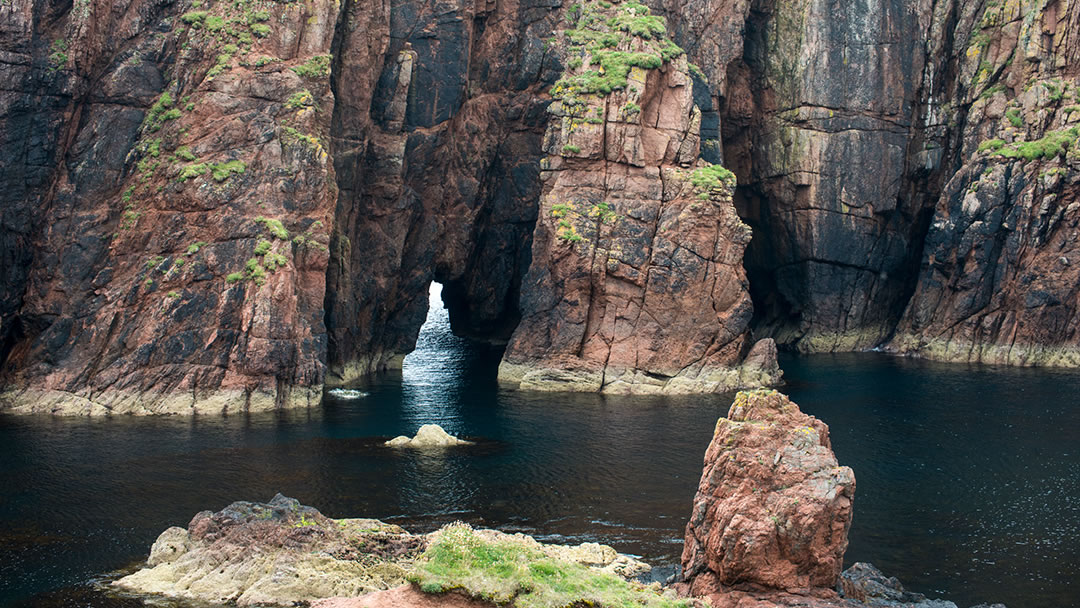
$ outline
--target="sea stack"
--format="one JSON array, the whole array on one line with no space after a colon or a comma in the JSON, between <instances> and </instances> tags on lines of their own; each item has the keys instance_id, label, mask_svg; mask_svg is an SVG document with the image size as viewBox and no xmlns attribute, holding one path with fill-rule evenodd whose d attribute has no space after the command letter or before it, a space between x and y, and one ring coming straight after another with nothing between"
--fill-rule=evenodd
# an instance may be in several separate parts
<instances>
[{"instance_id":1,"label":"sea stack","mask_svg":"<svg viewBox=\"0 0 1080 608\"><path fill-rule=\"evenodd\" d=\"M852 519L855 478L851 468L839 466L830 446L828 425L804 413L782 393L769 390L739 392L726 417L719 420L705 456L705 465L686 532L682 561L685 590L694 596L709 596L715 606L726 605L722 596L732 590L770 591L828 596L840 577Z\"/></svg>"}]
</instances>

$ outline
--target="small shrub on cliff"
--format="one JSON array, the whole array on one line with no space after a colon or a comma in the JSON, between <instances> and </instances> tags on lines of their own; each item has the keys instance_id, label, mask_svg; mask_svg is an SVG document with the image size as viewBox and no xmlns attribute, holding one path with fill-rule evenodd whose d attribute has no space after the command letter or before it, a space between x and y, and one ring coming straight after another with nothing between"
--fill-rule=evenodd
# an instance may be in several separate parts
<instances>
[{"instance_id":1,"label":"small shrub on cliff","mask_svg":"<svg viewBox=\"0 0 1080 608\"><path fill-rule=\"evenodd\" d=\"M269 36L271 29L268 25L260 23L256 23L251 25L250 27L253 34L261 38L265 38Z\"/></svg>"},{"instance_id":2,"label":"small shrub on cliff","mask_svg":"<svg viewBox=\"0 0 1080 608\"><path fill-rule=\"evenodd\" d=\"M50 71L56 71L63 67L67 64L68 58L66 51L69 47L64 39L55 39L49 48L51 52L49 56Z\"/></svg>"},{"instance_id":3,"label":"small shrub on cliff","mask_svg":"<svg viewBox=\"0 0 1080 608\"><path fill-rule=\"evenodd\" d=\"M198 164L194 164L183 167L177 179L182 182L198 177L206 173L209 167L206 163L200 163Z\"/></svg>"},{"instance_id":4,"label":"small shrub on cliff","mask_svg":"<svg viewBox=\"0 0 1080 608\"><path fill-rule=\"evenodd\" d=\"M465 524L454 524L443 529L420 558L415 571L407 577L425 592L436 593L458 589L473 597L500 604L512 603L520 608L557 608L567 606L596 606L638 608L688 608L688 601L668 599L641 585L631 583L613 574L593 570L583 565L549 557L537 548L516 540L489 540L482 538Z\"/></svg>"},{"instance_id":5,"label":"small shrub on cliff","mask_svg":"<svg viewBox=\"0 0 1080 608\"><path fill-rule=\"evenodd\" d=\"M192 11L181 15L181 21L193 27L197 27L201 26L208 16L208 11Z\"/></svg>"},{"instance_id":6,"label":"small shrub on cliff","mask_svg":"<svg viewBox=\"0 0 1080 608\"><path fill-rule=\"evenodd\" d=\"M173 108L174 100L172 96L168 91L164 91L158 98L148 111L144 119L144 126L152 133L160 130L165 122L178 119L183 115L178 109Z\"/></svg>"},{"instance_id":7,"label":"small shrub on cliff","mask_svg":"<svg viewBox=\"0 0 1080 608\"><path fill-rule=\"evenodd\" d=\"M214 180L218 182L222 182L226 180L233 174L241 174L245 173L247 166L243 161L235 160L216 164L211 167L211 173Z\"/></svg>"},{"instance_id":8,"label":"small shrub on cliff","mask_svg":"<svg viewBox=\"0 0 1080 608\"><path fill-rule=\"evenodd\" d=\"M1024 122L1020 110L1017 108L1013 108L1005 111L1005 116L1013 127L1019 128L1023 128Z\"/></svg>"},{"instance_id":9,"label":"small shrub on cliff","mask_svg":"<svg viewBox=\"0 0 1080 608\"><path fill-rule=\"evenodd\" d=\"M570 144L567 144L562 147L562 154L573 154L575 155L581 153L581 148L578 146Z\"/></svg>"},{"instance_id":10,"label":"small shrub on cliff","mask_svg":"<svg viewBox=\"0 0 1080 608\"><path fill-rule=\"evenodd\" d=\"M189 146L183 145L185 146L181 146L176 150L175 155L178 159L190 162L197 161L198 159L194 153L191 150Z\"/></svg>"},{"instance_id":11,"label":"small shrub on cliff","mask_svg":"<svg viewBox=\"0 0 1080 608\"><path fill-rule=\"evenodd\" d=\"M646 39L662 39L666 34L666 22L663 17L650 15L648 8L636 3L625 3L620 13L610 21L609 25L615 29L621 30Z\"/></svg>"},{"instance_id":12,"label":"small shrub on cliff","mask_svg":"<svg viewBox=\"0 0 1080 608\"><path fill-rule=\"evenodd\" d=\"M302 77L313 78L321 78L329 76L331 72L331 55L318 55L308 59L304 64L291 68L295 73Z\"/></svg>"},{"instance_id":13,"label":"small shrub on cliff","mask_svg":"<svg viewBox=\"0 0 1080 608\"><path fill-rule=\"evenodd\" d=\"M260 240L257 244L254 251L255 255L259 256L263 256L269 252L272 246L271 241L264 240Z\"/></svg>"},{"instance_id":14,"label":"small shrub on cliff","mask_svg":"<svg viewBox=\"0 0 1080 608\"><path fill-rule=\"evenodd\" d=\"M1049 132L1039 139L1031 142L1017 142L1007 145L1003 140L995 139L982 142L978 148L978 152L989 152L995 156L1007 159L1021 159L1025 161L1032 161L1042 159L1051 160L1059 156L1066 156L1070 150L1074 150L1080 147L1080 126L1075 126L1065 130Z\"/></svg>"},{"instance_id":15,"label":"small shrub on cliff","mask_svg":"<svg viewBox=\"0 0 1080 608\"><path fill-rule=\"evenodd\" d=\"M290 109L297 109L314 106L314 96L306 89L295 92L291 95L286 102L286 107Z\"/></svg>"},{"instance_id":16,"label":"small shrub on cliff","mask_svg":"<svg viewBox=\"0 0 1080 608\"><path fill-rule=\"evenodd\" d=\"M205 18L204 24L207 30L211 32L217 32L223 29L226 24L224 18L214 15L210 15Z\"/></svg>"}]
</instances>

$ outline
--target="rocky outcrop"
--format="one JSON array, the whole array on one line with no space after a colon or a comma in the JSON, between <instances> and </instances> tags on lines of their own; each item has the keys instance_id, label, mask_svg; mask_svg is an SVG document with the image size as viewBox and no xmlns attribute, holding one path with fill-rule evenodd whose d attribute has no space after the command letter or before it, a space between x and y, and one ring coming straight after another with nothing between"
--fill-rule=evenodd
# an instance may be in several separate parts
<instances>
[{"instance_id":1,"label":"rocky outcrop","mask_svg":"<svg viewBox=\"0 0 1080 608\"><path fill-rule=\"evenodd\" d=\"M385 445L389 447L422 448L437 448L464 445L472 445L472 442L466 441L450 435L439 425L431 424L421 425L414 437L399 436L386 442Z\"/></svg>"},{"instance_id":2,"label":"rocky outcrop","mask_svg":"<svg viewBox=\"0 0 1080 608\"><path fill-rule=\"evenodd\" d=\"M329 86L329 51L337 18L336 1L245 8L215 2L195 11L190 3L80 1L73 3L7 2L0 6L5 60L0 110L5 179L13 183L3 191L5 255L14 254L16 265L4 264L3 340L5 404L15 410L72 414L135 413L222 413L318 403L324 375L326 336L321 314L327 263L328 226L332 225L335 176L325 148L334 102Z\"/></svg>"},{"instance_id":3,"label":"rocky outcrop","mask_svg":"<svg viewBox=\"0 0 1080 608\"><path fill-rule=\"evenodd\" d=\"M499 380L524 389L626 393L713 392L777 382L779 375L770 343L758 347L753 365L742 371L739 366L751 347L749 328L752 307L741 262L750 231L739 219L730 200L734 177L726 168L699 162L701 112L694 103L688 64L682 50L667 39L663 23L640 4L585 2L553 42L565 51L566 72L552 89L551 121L544 140L539 217L533 237L532 263L522 285L521 318L500 366Z\"/></svg>"},{"instance_id":4,"label":"rocky outcrop","mask_svg":"<svg viewBox=\"0 0 1080 608\"><path fill-rule=\"evenodd\" d=\"M588 543L572 546L542 544L523 534L511 535L492 530L473 530L461 523L428 535L413 535L399 527L370 519L330 519L315 509L279 494L267 503L236 502L215 513L208 511L197 514L186 529L173 526L161 534L153 546L145 568L112 583L124 591L219 604L254 605L293 605L329 598L339 598L326 606L383 605L404 592L401 587L415 570L416 561L432 541L437 541L446 529L466 529L482 543L520 548L562 563L570 563L620 577L630 577L649 570L649 566L602 544ZM371 598L361 602L346 599L361 596Z\"/></svg>"},{"instance_id":5,"label":"rocky outcrop","mask_svg":"<svg viewBox=\"0 0 1080 608\"><path fill-rule=\"evenodd\" d=\"M693 595L712 595L732 586L751 585L780 590L835 587L840 574L851 521L855 482L851 468L839 466L830 446L828 427L816 418L804 414L787 397L775 391L739 392L726 417L719 420L705 457L705 466L695 499L682 558L684 580Z\"/></svg>"},{"instance_id":6,"label":"rocky outcrop","mask_svg":"<svg viewBox=\"0 0 1080 608\"><path fill-rule=\"evenodd\" d=\"M354 595L403 585L410 561L425 549L424 537L412 535L395 526L368 519L333 520L294 500L278 495L268 503L235 502L217 513L203 512L195 516L186 529L174 527L164 531L152 547L146 568L116 581L114 585L124 590L215 603L234 602L238 605L289 604L325 597Z\"/></svg>"}]
</instances>

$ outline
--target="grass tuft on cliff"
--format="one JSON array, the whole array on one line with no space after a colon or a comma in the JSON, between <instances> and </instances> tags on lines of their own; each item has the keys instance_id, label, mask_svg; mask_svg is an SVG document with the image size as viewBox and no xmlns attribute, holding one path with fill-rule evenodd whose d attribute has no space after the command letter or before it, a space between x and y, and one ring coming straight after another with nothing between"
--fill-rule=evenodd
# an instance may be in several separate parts
<instances>
[{"instance_id":1,"label":"grass tuft on cliff","mask_svg":"<svg viewBox=\"0 0 1080 608\"><path fill-rule=\"evenodd\" d=\"M501 604L513 604L520 608L560 608L568 606L591 606L615 608L688 608L690 602L665 598L649 589L629 582L613 574L598 571L579 564L551 558L535 548L513 540L492 541L481 537L465 524L452 524L438 534L418 561L414 572L408 578L428 594L460 590L473 597Z\"/></svg>"},{"instance_id":2,"label":"grass tuft on cliff","mask_svg":"<svg viewBox=\"0 0 1080 608\"><path fill-rule=\"evenodd\" d=\"M704 167L698 168L691 173L690 180L692 185L696 188L702 190L707 190L722 189L726 187L734 187L736 183L736 177L734 173L720 165L711 165Z\"/></svg>"}]
</instances>

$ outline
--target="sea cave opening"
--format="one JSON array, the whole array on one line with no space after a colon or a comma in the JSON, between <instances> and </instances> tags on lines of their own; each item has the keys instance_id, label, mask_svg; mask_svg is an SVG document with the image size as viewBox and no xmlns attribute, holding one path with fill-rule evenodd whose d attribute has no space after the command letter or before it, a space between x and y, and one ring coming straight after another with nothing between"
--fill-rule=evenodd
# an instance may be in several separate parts
<instances>
[{"instance_id":1,"label":"sea cave opening","mask_svg":"<svg viewBox=\"0 0 1080 608\"><path fill-rule=\"evenodd\" d=\"M426 317L420 328L414 349L404 357L402 365L402 383L406 401L420 408L441 407L453 402L460 402L460 398L467 387L476 387L478 382L489 385L494 382L503 347L500 343L480 339L465 332L455 332L454 316L446 300L447 288L442 282L432 281L427 289L428 305Z\"/></svg>"}]
</instances>

